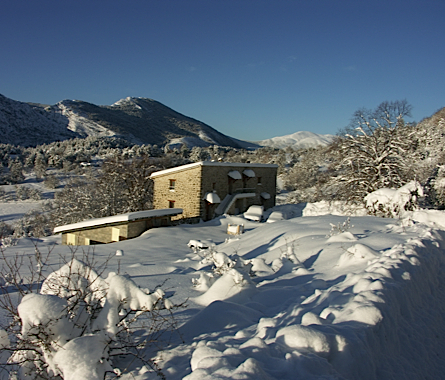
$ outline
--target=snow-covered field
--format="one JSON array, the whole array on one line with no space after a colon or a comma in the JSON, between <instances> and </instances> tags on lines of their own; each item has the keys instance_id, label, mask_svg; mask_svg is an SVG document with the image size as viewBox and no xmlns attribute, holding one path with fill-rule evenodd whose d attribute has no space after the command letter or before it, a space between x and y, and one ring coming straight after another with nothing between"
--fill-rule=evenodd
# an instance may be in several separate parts
<instances>
[{"instance_id":1,"label":"snow-covered field","mask_svg":"<svg viewBox=\"0 0 445 380\"><path fill-rule=\"evenodd\" d=\"M152 289L166 281L162 288L174 303L186 302L189 307L175 311L181 337L174 335L169 346L156 354L156 359L168 380L189 379L445 379L445 320L444 280L445 215L442 211L433 213L435 224L428 213L416 214L401 220L362 216L320 215L326 213L324 206L283 205L275 207L272 223L251 222L241 217L225 216L205 223L153 229L134 239L111 244L94 246L94 254L99 262L119 250L123 255L113 255L106 270L127 273L140 287ZM69 254L69 247L60 245L60 237L52 236L38 240L37 244L42 253L52 249L46 271L58 269L59 255ZM6 257L18 253L34 255L35 242L20 238L17 246L5 248ZM213 251L190 249L187 244L190 240L211 241L215 244ZM157 377L141 368L123 377L127 379L148 379ZM244 224L244 234L237 236L227 235L228 224Z\"/></svg>"}]
</instances>

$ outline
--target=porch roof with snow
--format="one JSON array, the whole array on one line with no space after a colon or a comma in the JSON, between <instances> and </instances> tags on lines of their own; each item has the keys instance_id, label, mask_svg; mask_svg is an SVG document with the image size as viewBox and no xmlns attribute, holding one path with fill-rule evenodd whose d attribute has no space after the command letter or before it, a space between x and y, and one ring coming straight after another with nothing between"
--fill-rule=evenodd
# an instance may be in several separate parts
<instances>
[{"instance_id":1,"label":"porch roof with snow","mask_svg":"<svg viewBox=\"0 0 445 380\"><path fill-rule=\"evenodd\" d=\"M278 165L274 164L249 163L230 162L208 161L201 161L196 163L188 164L184 165L159 171L155 172L151 174L150 178L155 178L155 177L173 173L201 166L207 166L224 167L249 169L260 168L278 168Z\"/></svg>"},{"instance_id":2,"label":"porch roof with snow","mask_svg":"<svg viewBox=\"0 0 445 380\"><path fill-rule=\"evenodd\" d=\"M172 216L182 214L183 210L179 208L170 208L166 209L147 210L134 212L107 217L91 219L76 223L61 226L54 228L54 234L70 231L98 227L103 227L107 225L111 225L122 224L128 222L158 217L168 216Z\"/></svg>"}]
</instances>

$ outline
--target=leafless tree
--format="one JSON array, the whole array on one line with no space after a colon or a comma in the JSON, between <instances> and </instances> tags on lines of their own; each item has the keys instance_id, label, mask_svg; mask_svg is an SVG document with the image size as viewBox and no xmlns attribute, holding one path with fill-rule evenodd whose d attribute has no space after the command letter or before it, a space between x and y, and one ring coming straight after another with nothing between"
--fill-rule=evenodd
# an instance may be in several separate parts
<instances>
[{"instance_id":1,"label":"leafless tree","mask_svg":"<svg viewBox=\"0 0 445 380\"><path fill-rule=\"evenodd\" d=\"M411 106L404 100L393 102L383 102L374 110L360 109L354 113L351 123L331 145L331 153L337 158L334 165L335 175L331 182L336 192L334 197L355 202L360 202L366 194L381 188L390 187L398 188L409 180L412 154L415 150L417 142L415 128L405 122L405 117L410 116Z\"/></svg>"}]
</instances>

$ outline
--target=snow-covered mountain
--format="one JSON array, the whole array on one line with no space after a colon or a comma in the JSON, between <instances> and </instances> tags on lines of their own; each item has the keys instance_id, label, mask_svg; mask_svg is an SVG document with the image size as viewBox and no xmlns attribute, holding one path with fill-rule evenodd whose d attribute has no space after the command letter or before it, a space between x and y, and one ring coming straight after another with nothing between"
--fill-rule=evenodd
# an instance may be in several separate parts
<instances>
[{"instance_id":1,"label":"snow-covered mountain","mask_svg":"<svg viewBox=\"0 0 445 380\"><path fill-rule=\"evenodd\" d=\"M68 123L68 119L62 115L49 113L43 106L33 106L29 104L13 100L3 96L0 93L0 143L7 143L15 145L30 146L78 137L78 135L67 128Z\"/></svg>"},{"instance_id":2,"label":"snow-covered mountain","mask_svg":"<svg viewBox=\"0 0 445 380\"><path fill-rule=\"evenodd\" d=\"M216 145L243 148L253 145L252 144L234 139L221 133L204 123L181 114L166 106L152 99L128 97L117 102L110 106L99 106L87 102L75 100L64 100L52 106L26 103L13 100L0 95L0 142L16 145L30 146L78 137L83 138L89 136L117 136L125 138L134 143L164 146L172 144L174 146L187 145L187 147Z\"/></svg>"},{"instance_id":3,"label":"snow-covered mountain","mask_svg":"<svg viewBox=\"0 0 445 380\"><path fill-rule=\"evenodd\" d=\"M318 146L326 146L334 139L334 135L324 134L324 135L306 131L300 131L289 135L281 136L259 141L256 142L258 145L265 146L282 149L282 148L291 147L295 149L308 148L314 148Z\"/></svg>"}]
</instances>

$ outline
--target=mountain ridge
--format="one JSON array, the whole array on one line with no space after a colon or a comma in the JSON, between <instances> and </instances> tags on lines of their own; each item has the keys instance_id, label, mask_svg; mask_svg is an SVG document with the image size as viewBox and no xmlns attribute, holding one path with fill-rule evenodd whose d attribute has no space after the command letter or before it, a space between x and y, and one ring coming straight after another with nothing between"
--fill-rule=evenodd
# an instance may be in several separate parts
<instances>
[{"instance_id":1,"label":"mountain ridge","mask_svg":"<svg viewBox=\"0 0 445 380\"><path fill-rule=\"evenodd\" d=\"M290 146L295 149L310 148L315 148L319 146L327 146L334 139L335 135L325 134L318 134L313 132L305 131L299 131L288 135L279 136L264 140L256 141L257 144L264 146L268 146L273 148L282 149Z\"/></svg>"},{"instance_id":2,"label":"mountain ridge","mask_svg":"<svg viewBox=\"0 0 445 380\"><path fill-rule=\"evenodd\" d=\"M232 138L221 133L205 123L184 115L153 99L128 97L120 100L111 105L97 105L79 100L63 100L53 105L47 105L35 103L26 103L10 99L0 94L0 142L14 145L33 146L73 138L84 138L90 136L110 136L121 137L133 143L140 144L149 144L161 146L169 146L172 141L176 144L186 145L190 148L194 146L208 146L212 145L229 146L235 148L246 148L253 144Z\"/></svg>"},{"instance_id":3,"label":"mountain ridge","mask_svg":"<svg viewBox=\"0 0 445 380\"><path fill-rule=\"evenodd\" d=\"M325 135L304 131L299 131L292 134L259 141L244 141L225 135L208 125L194 118L184 115L153 99L140 97L126 97L110 105L99 105L79 100L63 100L53 105L20 102L6 97L0 94L0 142L13 145L34 146L74 138L85 138L89 136L106 137L121 137L134 144L149 144L172 149L179 149L184 145L190 148L195 146L204 147L215 145L247 149L255 149L261 146L268 146L281 149L289 146L295 149L308 148L328 145L333 139L334 135Z\"/></svg>"}]
</instances>

